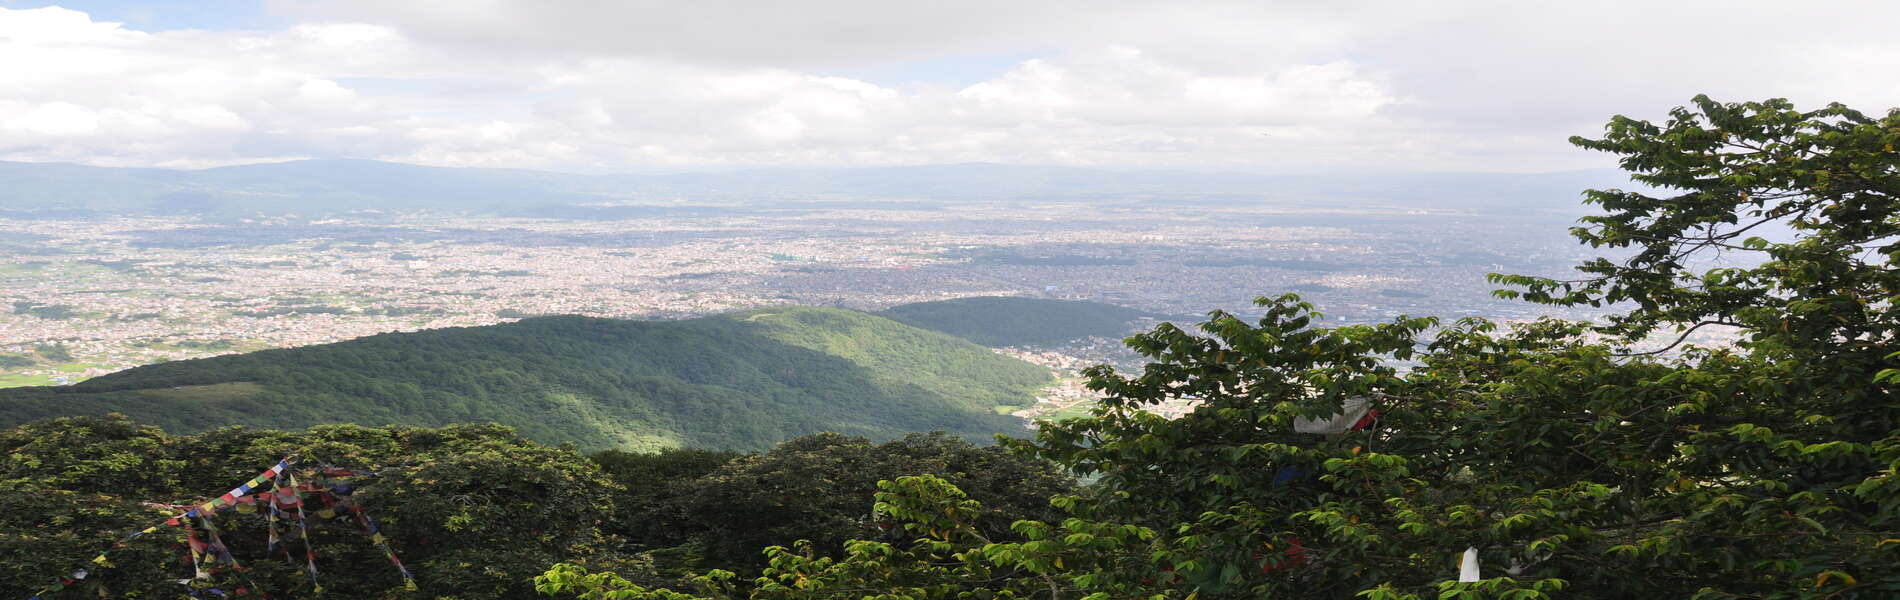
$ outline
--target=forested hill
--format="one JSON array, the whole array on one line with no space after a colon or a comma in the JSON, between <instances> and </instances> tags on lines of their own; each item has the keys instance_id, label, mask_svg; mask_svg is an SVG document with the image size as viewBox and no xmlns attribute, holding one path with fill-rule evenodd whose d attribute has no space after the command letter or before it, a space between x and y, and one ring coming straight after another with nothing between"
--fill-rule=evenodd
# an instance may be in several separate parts
<instances>
[{"instance_id":1,"label":"forested hill","mask_svg":"<svg viewBox=\"0 0 1900 600\"><path fill-rule=\"evenodd\" d=\"M340 343L157 364L103 376L74 386L0 389L0 427L53 416L117 413L179 433L232 425L296 429L320 423L396 424L430 426L472 422L503 423L540 442L572 442L586 449L682 446L753 449L804 434L826 430L883 439L914 431L940 430L983 439L996 432L1024 432L1018 419L1000 413L998 406L1027 404L1051 375L1040 367L998 355L970 342L866 313L837 309L800 307L755 310L683 321L632 321L577 317L547 317L500 325L378 335Z\"/></svg>"},{"instance_id":2,"label":"forested hill","mask_svg":"<svg viewBox=\"0 0 1900 600\"><path fill-rule=\"evenodd\" d=\"M879 314L914 326L946 333L988 346L1032 346L1060 344L1089 337L1121 338L1132 333L1132 321L1153 315L1134 309L1093 302L1012 297L971 297L948 300L914 303L893 307Z\"/></svg>"}]
</instances>

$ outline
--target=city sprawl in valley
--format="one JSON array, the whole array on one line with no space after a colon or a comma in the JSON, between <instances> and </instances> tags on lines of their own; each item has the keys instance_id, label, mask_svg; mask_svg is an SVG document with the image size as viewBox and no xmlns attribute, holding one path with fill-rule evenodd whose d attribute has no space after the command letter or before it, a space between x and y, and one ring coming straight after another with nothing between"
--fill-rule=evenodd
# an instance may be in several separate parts
<instances>
[{"instance_id":1,"label":"city sprawl in valley","mask_svg":"<svg viewBox=\"0 0 1900 600\"><path fill-rule=\"evenodd\" d=\"M571 219L363 213L311 218L292 215L223 220L165 216L0 218L0 301L0 328L10 333L0 351L5 385L58 385L146 363L257 349L331 342L384 332L496 323L541 313L669 319L777 304L832 305L871 310L920 301L992 295L1083 299L1126 306L1164 317L1190 317L1216 308L1246 313L1252 297L1297 292L1341 323L1382 321L1403 313L1519 319L1549 313L1529 304L1494 300L1484 277L1489 272L1553 272L1575 262L1583 250L1557 236L1549 215L1520 216L1343 205L1336 210L1212 201L1188 205L1106 200L1063 202L971 202L949 206L898 202L888 209L813 204L794 208L711 206L682 215L615 219ZM1118 362L1127 353L1115 338L1065 349L1086 360Z\"/></svg>"}]
</instances>

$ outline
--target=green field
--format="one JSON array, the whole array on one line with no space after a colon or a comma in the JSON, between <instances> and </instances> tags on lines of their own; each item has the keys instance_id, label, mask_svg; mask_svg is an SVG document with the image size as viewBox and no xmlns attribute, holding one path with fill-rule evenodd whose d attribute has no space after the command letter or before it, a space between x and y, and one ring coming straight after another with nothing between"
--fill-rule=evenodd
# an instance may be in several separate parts
<instances>
[{"instance_id":1,"label":"green field","mask_svg":"<svg viewBox=\"0 0 1900 600\"><path fill-rule=\"evenodd\" d=\"M1091 411L1094 407L1094 403L1082 403L1075 405L1060 409L1044 418L1047 420L1059 420L1077 417L1082 417L1089 416Z\"/></svg>"},{"instance_id":2,"label":"green field","mask_svg":"<svg viewBox=\"0 0 1900 600\"><path fill-rule=\"evenodd\" d=\"M9 388L39 386L48 386L56 384L51 377L46 375L26 375L0 374L0 388Z\"/></svg>"},{"instance_id":3,"label":"green field","mask_svg":"<svg viewBox=\"0 0 1900 600\"><path fill-rule=\"evenodd\" d=\"M7 264L0 264L0 277L19 277L35 275L45 266L39 263L9 263Z\"/></svg>"}]
</instances>

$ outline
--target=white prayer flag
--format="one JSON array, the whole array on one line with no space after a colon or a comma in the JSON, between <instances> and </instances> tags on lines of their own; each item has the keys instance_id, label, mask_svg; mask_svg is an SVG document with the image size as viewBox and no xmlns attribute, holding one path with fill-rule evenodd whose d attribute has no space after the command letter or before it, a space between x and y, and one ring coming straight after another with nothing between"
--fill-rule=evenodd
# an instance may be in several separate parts
<instances>
[{"instance_id":1,"label":"white prayer flag","mask_svg":"<svg viewBox=\"0 0 1900 600\"><path fill-rule=\"evenodd\" d=\"M1471 547L1464 552L1461 563L1460 568L1459 582L1476 582L1481 579L1478 561L1478 549Z\"/></svg>"},{"instance_id":2,"label":"white prayer flag","mask_svg":"<svg viewBox=\"0 0 1900 600\"><path fill-rule=\"evenodd\" d=\"M1337 435L1350 431L1369 411L1369 402L1363 395L1348 398L1342 403L1341 412L1323 420L1303 417L1296 418L1293 422L1294 430L1299 433Z\"/></svg>"}]
</instances>

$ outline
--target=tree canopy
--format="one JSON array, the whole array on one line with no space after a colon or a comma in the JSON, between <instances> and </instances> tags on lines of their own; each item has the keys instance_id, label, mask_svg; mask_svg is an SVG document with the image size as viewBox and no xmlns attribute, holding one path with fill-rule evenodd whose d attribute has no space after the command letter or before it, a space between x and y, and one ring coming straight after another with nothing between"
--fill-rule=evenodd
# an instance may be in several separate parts
<instances>
[{"instance_id":1,"label":"tree canopy","mask_svg":"<svg viewBox=\"0 0 1900 600\"><path fill-rule=\"evenodd\" d=\"M882 444L832 433L796 438L760 455L686 448L650 454L603 452L590 457L523 439L503 426L469 425L440 428L325 426L295 433L231 428L178 437L113 416L60 418L0 431L0 552L0 596L169 598L194 592L204 597L313 596L318 583L333 597L521 598L531 596L531 579L560 561L611 571L651 584L673 584L694 569L720 569L756 575L765 564L759 549L812 538L831 548L851 537L883 534L868 508L880 481L920 475L942 478L998 500L976 516L980 531L1004 532L1013 521L1055 515L1046 498L1074 488L1052 465L941 433L914 434ZM211 519L159 525L181 513L177 505L198 506L287 455L305 478L329 466L351 469L349 502L364 509L413 579L415 589L346 510L306 492L311 560L285 514L274 524L260 503L231 504ZM226 547L237 564L195 577L192 561L181 561L191 534ZM267 545L273 527L281 534L280 551ZM258 487L252 497L275 494L279 488ZM315 577L303 570L311 561L319 567ZM206 538L213 525L222 538Z\"/></svg>"},{"instance_id":2,"label":"tree canopy","mask_svg":"<svg viewBox=\"0 0 1900 600\"><path fill-rule=\"evenodd\" d=\"M1048 370L946 335L854 310L787 306L677 321L637 321L569 316L536 318L507 324L376 335L338 343L155 364L113 373L71 386L0 389L0 425L52 417L119 412L179 434L235 425L296 429L324 423L391 424L433 427L472 422L493 422L517 428L525 437L549 444L572 442L586 450L629 449L648 451L677 446L759 450L800 435L831 431L889 440L914 431L942 430L986 441L997 433L1022 432L1021 421L995 409L1032 404L1034 391L1052 380Z\"/></svg>"},{"instance_id":3,"label":"tree canopy","mask_svg":"<svg viewBox=\"0 0 1900 600\"><path fill-rule=\"evenodd\" d=\"M0 432L0 595L24 598L82 567L90 572L56 597L178 597L188 590L177 582L193 573L189 562L179 565L186 536L180 527L164 526L117 549L113 543L179 513L151 503L193 505L213 498L290 454L312 465L336 465L376 472L354 491L415 577L419 589L440 597L515 599L529 593L528 579L559 560L614 566L596 559L610 535L602 530L618 486L574 450L542 446L495 425L467 425L436 429L339 425L289 432L227 428L192 436L175 436L113 416L52 419ZM319 573L315 579L330 595L362 599L406 594L403 578L360 528L345 517L313 514L308 539ZM245 571L232 577L194 582L233 594L239 588L295 597L313 595L314 585L301 569L304 563L266 554L265 520L255 514L223 514L213 520ZM91 561L110 549L107 563Z\"/></svg>"},{"instance_id":4,"label":"tree canopy","mask_svg":"<svg viewBox=\"0 0 1900 600\"><path fill-rule=\"evenodd\" d=\"M751 571L764 566L763 548L806 540L822 551L831 551L850 539L883 535L868 510L879 482L912 475L931 474L988 500L988 507L973 525L992 534L1006 533L1014 520L1049 519L1060 515L1049 506L1048 498L1073 491L1069 478L1045 461L1010 454L995 446L981 447L941 433L914 434L884 443L835 434L819 434L788 441L763 454L733 460L695 479L671 486L665 499L633 506L640 516L632 520L663 528L644 541L652 546L688 546L722 569Z\"/></svg>"},{"instance_id":5,"label":"tree canopy","mask_svg":"<svg viewBox=\"0 0 1900 600\"><path fill-rule=\"evenodd\" d=\"M1217 311L1194 332L1163 324L1128 341L1151 361L1140 374L1093 368L1089 385L1108 396L1089 416L1045 425L1034 439L1008 445L1098 480L1078 494L1056 499L1069 517L1058 523L1020 521L1005 538L974 531L970 515L979 502L938 479L887 481L876 510L914 534L909 542L849 541L837 561L798 547L768 549L772 567L747 586L722 571L707 574L688 593L712 597L1047 598L1364 598L1380 600L1507 598L1890 598L1900 591L1900 425L1896 420L1895 302L1900 293L1900 109L1876 119L1837 105L1804 112L1781 100L1728 104L1699 97L1661 124L1617 116L1601 138L1572 140L1581 147L1616 154L1641 190L1590 190L1585 198L1603 210L1573 231L1582 242L1614 252L1581 265L1582 280L1495 274L1507 297L1615 310L1601 323L1545 321L1507 329L1475 318L1451 323L1407 316L1386 324L1323 328L1313 307L1292 296L1261 299L1266 315L1253 324ZM566 565L541 576L539 590L588 598L682 598L682 592L650 590ZM1638 352L1638 341L1711 324L1740 328L1744 335L1733 346ZM1375 412L1344 433L1300 433L1295 422L1338 415L1362 400ZM1201 401L1193 413L1169 421L1142 409L1178 397Z\"/></svg>"}]
</instances>

